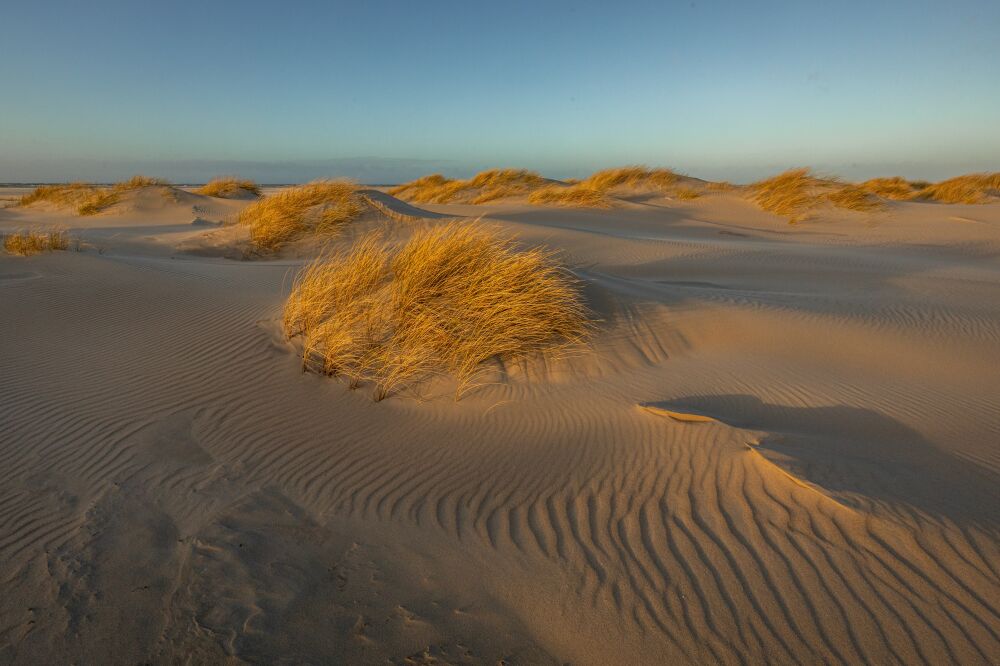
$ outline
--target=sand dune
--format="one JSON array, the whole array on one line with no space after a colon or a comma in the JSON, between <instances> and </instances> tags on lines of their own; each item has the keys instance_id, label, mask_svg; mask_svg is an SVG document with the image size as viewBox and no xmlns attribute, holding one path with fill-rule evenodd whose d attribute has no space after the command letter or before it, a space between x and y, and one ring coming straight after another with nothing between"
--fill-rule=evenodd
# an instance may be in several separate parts
<instances>
[{"instance_id":1,"label":"sand dune","mask_svg":"<svg viewBox=\"0 0 1000 666\"><path fill-rule=\"evenodd\" d=\"M0 348L0 661L14 663L499 663L996 663L1000 654L1000 445L1000 243L1000 204L963 205L892 202L873 214L831 210L797 226L726 193L686 201L646 195L612 211L549 209L518 203L409 205L377 190L364 192L384 218L362 221L398 232L446 218L483 218L522 240L557 248L582 281L588 304L601 320L588 353L558 362L497 370L494 382L455 402L443 388L377 402L333 379L302 373L296 349L280 335L281 308L303 248L263 262L223 259L236 229L221 224L248 203L178 191L170 197L140 190L109 211L87 218L43 207L0 209L0 231L60 225L81 242L81 250L17 258L0 253Z\"/></svg>"}]
</instances>

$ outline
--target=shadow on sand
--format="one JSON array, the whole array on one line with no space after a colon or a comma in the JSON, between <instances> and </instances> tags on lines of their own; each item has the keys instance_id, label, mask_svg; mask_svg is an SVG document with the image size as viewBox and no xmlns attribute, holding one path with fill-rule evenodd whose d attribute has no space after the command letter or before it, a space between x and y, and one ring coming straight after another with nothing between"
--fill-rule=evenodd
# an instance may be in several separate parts
<instances>
[{"instance_id":1,"label":"shadow on sand","mask_svg":"<svg viewBox=\"0 0 1000 666\"><path fill-rule=\"evenodd\" d=\"M847 504L857 505L862 497L896 506L908 505L928 515L939 515L961 523L974 523L993 530L998 527L996 510L1000 502L1000 475L942 450L916 431L892 418L869 409L845 406L817 407L792 407L766 403L751 395L691 396L648 405L661 409L709 416L729 426L768 433L758 445L759 452L798 477L825 489Z\"/></svg>"}]
</instances>

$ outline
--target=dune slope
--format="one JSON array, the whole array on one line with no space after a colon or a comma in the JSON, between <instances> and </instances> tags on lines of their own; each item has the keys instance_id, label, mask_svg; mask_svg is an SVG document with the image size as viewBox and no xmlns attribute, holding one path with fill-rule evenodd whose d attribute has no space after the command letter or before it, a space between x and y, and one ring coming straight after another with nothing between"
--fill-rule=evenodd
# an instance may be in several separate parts
<instances>
[{"instance_id":1,"label":"dune slope","mask_svg":"<svg viewBox=\"0 0 1000 666\"><path fill-rule=\"evenodd\" d=\"M334 380L302 372L296 349L280 335L281 307L300 259L243 262L179 253L177 246L211 230L190 223L193 215L220 220L246 202L207 202L190 194L172 204L83 219L34 210L0 209L0 231L59 224L82 241L82 250L19 258L0 253L0 570L0 662L218 662L433 663L993 663L1000 652L1000 530L996 514L1000 461L1000 378L987 360L1000 357L1000 206L895 204L875 218L843 216L793 228L736 197L717 196L681 203L655 199L614 211L541 210L525 205L491 206L489 221L531 243L558 248L583 282L588 304L602 318L590 353L557 364L498 370L495 381L455 403L446 390L376 402ZM475 216L476 205L435 205L427 212L372 193L384 208L414 219Z\"/></svg>"}]
</instances>

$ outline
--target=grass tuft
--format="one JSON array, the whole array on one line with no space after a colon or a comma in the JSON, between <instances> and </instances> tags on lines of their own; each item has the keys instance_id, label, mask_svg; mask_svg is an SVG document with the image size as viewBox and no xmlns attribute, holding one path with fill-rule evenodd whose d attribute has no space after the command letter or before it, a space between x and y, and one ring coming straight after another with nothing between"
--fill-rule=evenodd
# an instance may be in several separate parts
<instances>
[{"instance_id":1,"label":"grass tuft","mask_svg":"<svg viewBox=\"0 0 1000 666\"><path fill-rule=\"evenodd\" d=\"M1000 172L992 173L977 173L963 175L925 186L914 194L913 198L948 203L978 204L987 202L993 197L1000 197Z\"/></svg>"},{"instance_id":2,"label":"grass tuft","mask_svg":"<svg viewBox=\"0 0 1000 666\"><path fill-rule=\"evenodd\" d=\"M792 224L807 217L812 210L826 203L831 204L836 207L861 212L876 210L882 207L883 203L868 189L862 186L845 183L831 178L821 178L815 175L807 168L795 168L764 180L753 183L746 188L750 198L762 209L787 218Z\"/></svg>"},{"instance_id":3,"label":"grass tuft","mask_svg":"<svg viewBox=\"0 0 1000 666\"><path fill-rule=\"evenodd\" d=\"M614 188L623 187L661 189L668 187L676 183L680 178L673 170L659 168L655 169L639 165L608 169L596 172L582 181L581 185L605 192Z\"/></svg>"},{"instance_id":4,"label":"grass tuft","mask_svg":"<svg viewBox=\"0 0 1000 666\"><path fill-rule=\"evenodd\" d=\"M579 184L565 186L561 185L552 185L536 190L529 195L528 202L535 205L550 205L568 207L601 208L610 208L613 202L603 191Z\"/></svg>"},{"instance_id":5,"label":"grass tuft","mask_svg":"<svg viewBox=\"0 0 1000 666\"><path fill-rule=\"evenodd\" d=\"M702 196L702 192L694 188L685 186L680 186L669 189L668 194L675 199L680 200L691 200L696 199Z\"/></svg>"},{"instance_id":6,"label":"grass tuft","mask_svg":"<svg viewBox=\"0 0 1000 666\"><path fill-rule=\"evenodd\" d=\"M249 194L256 196L260 196L261 190L259 186L252 180L233 177L218 177L211 180L200 188L195 191L198 194L211 197L228 198L240 197Z\"/></svg>"},{"instance_id":7,"label":"grass tuft","mask_svg":"<svg viewBox=\"0 0 1000 666\"><path fill-rule=\"evenodd\" d=\"M844 184L825 194L825 198L836 207L862 212L875 210L883 208L883 202L860 185Z\"/></svg>"},{"instance_id":8,"label":"grass tuft","mask_svg":"<svg viewBox=\"0 0 1000 666\"><path fill-rule=\"evenodd\" d=\"M439 174L432 174L390 189L389 194L418 203L447 203L458 202L481 204L500 199L527 194L533 190L544 185L546 181L536 173L521 169L495 169L481 172L467 180L456 180L448 179Z\"/></svg>"},{"instance_id":9,"label":"grass tuft","mask_svg":"<svg viewBox=\"0 0 1000 666\"><path fill-rule=\"evenodd\" d=\"M250 228L251 241L261 250L272 251L307 232L318 233L331 233L358 217L365 209L356 185L348 181L318 180L304 185L288 188L254 202L239 212L238 221Z\"/></svg>"},{"instance_id":10,"label":"grass tuft","mask_svg":"<svg viewBox=\"0 0 1000 666\"><path fill-rule=\"evenodd\" d=\"M880 178L873 178L863 182L858 185L861 189L884 199L895 200L904 200L911 199L916 192L921 188L916 184L900 177L882 177Z\"/></svg>"},{"instance_id":11,"label":"grass tuft","mask_svg":"<svg viewBox=\"0 0 1000 666\"><path fill-rule=\"evenodd\" d=\"M48 232L30 231L23 231L5 235L3 241L3 247L9 253L23 256L27 256L44 252L67 250L69 243L68 237L64 230L53 230Z\"/></svg>"},{"instance_id":12,"label":"grass tuft","mask_svg":"<svg viewBox=\"0 0 1000 666\"><path fill-rule=\"evenodd\" d=\"M39 202L49 202L57 205L78 207L90 198L98 188L86 183L77 182L63 185L45 185L39 186L29 193L20 198L18 205L26 206Z\"/></svg>"},{"instance_id":13,"label":"grass tuft","mask_svg":"<svg viewBox=\"0 0 1000 666\"><path fill-rule=\"evenodd\" d=\"M812 192L821 181L807 168L798 168L788 170L775 176L753 183L749 187L750 198L762 209L789 218L789 222L796 222L804 218L815 202Z\"/></svg>"},{"instance_id":14,"label":"grass tuft","mask_svg":"<svg viewBox=\"0 0 1000 666\"><path fill-rule=\"evenodd\" d=\"M393 248L376 235L367 235L344 252L317 259L299 272L284 310L284 331L289 337L302 336L304 369L347 377L352 387L371 381L376 401L432 376L451 375L457 380L456 399L474 386L487 361L514 361L537 353L554 354L584 340L591 328L574 278L544 249L519 250L511 240L466 223L452 223L416 232L404 245Z\"/></svg>"},{"instance_id":15,"label":"grass tuft","mask_svg":"<svg viewBox=\"0 0 1000 666\"><path fill-rule=\"evenodd\" d=\"M87 216L97 214L118 202L122 194L129 191L154 186L167 186L170 182L160 179L137 175L128 180L106 187L80 182L61 185L46 185L38 187L20 199L19 205L26 206L38 202L49 202L62 207L74 207L79 215Z\"/></svg>"}]
</instances>

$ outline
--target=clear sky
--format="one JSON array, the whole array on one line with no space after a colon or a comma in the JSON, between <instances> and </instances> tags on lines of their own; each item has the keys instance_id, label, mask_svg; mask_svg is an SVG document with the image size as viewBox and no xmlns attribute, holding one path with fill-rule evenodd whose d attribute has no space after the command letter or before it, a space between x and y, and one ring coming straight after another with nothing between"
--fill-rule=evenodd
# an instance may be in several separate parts
<instances>
[{"instance_id":1,"label":"clear sky","mask_svg":"<svg viewBox=\"0 0 1000 666\"><path fill-rule=\"evenodd\" d=\"M462 176L479 167L521 165L555 177L583 175L597 167L636 163L674 167L693 175L741 180L795 165L810 165L853 178L886 173L933 178L974 170L1000 170L1000 0L672 1L518 1L352 0L151 2L142 0L4 2L0 12L0 181L108 180L139 171L185 183L232 171L266 182L289 182L324 175L349 175L370 182L390 182L432 171Z\"/></svg>"}]
</instances>

